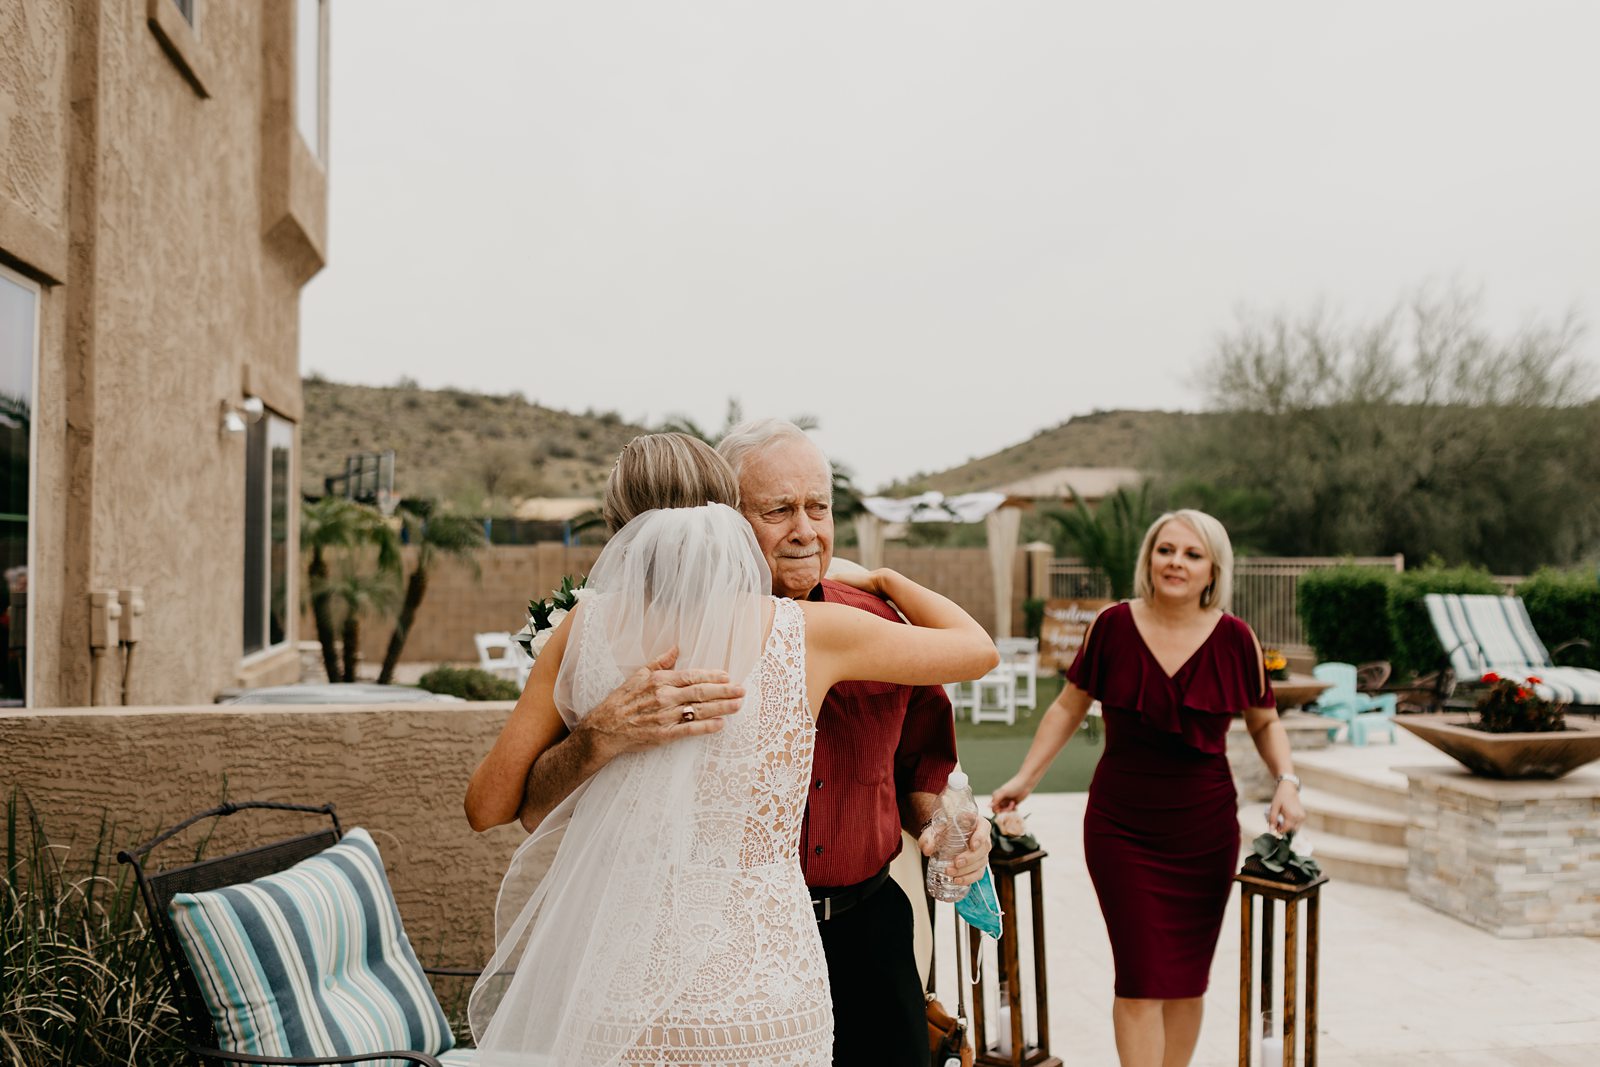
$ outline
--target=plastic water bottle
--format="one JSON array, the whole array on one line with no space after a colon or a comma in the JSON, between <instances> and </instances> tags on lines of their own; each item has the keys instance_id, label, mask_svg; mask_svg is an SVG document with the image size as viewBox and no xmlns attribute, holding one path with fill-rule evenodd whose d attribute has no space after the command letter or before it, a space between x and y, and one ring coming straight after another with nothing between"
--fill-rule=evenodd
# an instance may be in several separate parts
<instances>
[{"instance_id":1,"label":"plastic water bottle","mask_svg":"<svg viewBox=\"0 0 1600 1067\"><path fill-rule=\"evenodd\" d=\"M969 891L969 886L953 882L947 873L952 860L967 849L970 835L978 826L980 819L978 809L966 773L954 771L948 776L947 785L940 798L945 824L942 838L938 851L928 862L926 880L927 891L935 900L953 902L963 899Z\"/></svg>"}]
</instances>

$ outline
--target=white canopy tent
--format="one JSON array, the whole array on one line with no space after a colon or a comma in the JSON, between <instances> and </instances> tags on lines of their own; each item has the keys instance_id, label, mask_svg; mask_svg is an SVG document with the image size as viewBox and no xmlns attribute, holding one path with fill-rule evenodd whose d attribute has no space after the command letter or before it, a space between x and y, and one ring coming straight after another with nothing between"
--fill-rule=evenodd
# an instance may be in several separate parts
<instances>
[{"instance_id":1,"label":"white canopy tent","mask_svg":"<svg viewBox=\"0 0 1600 1067\"><path fill-rule=\"evenodd\" d=\"M869 569L882 565L885 523L929 522L986 523L996 615L994 633L995 638L1011 637L1013 562L1018 545L1021 511L1004 493L980 492L949 496L931 491L908 498L869 497L862 500L864 510L854 520L861 564Z\"/></svg>"}]
</instances>

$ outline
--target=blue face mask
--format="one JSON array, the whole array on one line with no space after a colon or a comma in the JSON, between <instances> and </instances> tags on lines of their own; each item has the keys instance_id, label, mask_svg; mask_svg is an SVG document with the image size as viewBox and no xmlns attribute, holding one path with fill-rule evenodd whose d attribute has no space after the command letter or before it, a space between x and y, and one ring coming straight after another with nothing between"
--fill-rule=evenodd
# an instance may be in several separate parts
<instances>
[{"instance_id":1,"label":"blue face mask","mask_svg":"<svg viewBox=\"0 0 1600 1067\"><path fill-rule=\"evenodd\" d=\"M956 911L968 925L997 940L1001 937L1001 914L990 868L986 867L982 876L962 899L955 904Z\"/></svg>"}]
</instances>

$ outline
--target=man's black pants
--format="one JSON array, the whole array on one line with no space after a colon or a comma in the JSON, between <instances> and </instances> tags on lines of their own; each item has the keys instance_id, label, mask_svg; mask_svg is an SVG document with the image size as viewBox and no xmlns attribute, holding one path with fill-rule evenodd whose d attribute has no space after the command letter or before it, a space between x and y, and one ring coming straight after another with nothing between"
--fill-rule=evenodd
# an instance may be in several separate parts
<instances>
[{"instance_id":1,"label":"man's black pants","mask_svg":"<svg viewBox=\"0 0 1600 1067\"><path fill-rule=\"evenodd\" d=\"M913 914L905 894L891 878L862 903L818 925L829 970L835 1021L834 1067L927 1067L930 1061L924 990L915 962Z\"/></svg>"}]
</instances>

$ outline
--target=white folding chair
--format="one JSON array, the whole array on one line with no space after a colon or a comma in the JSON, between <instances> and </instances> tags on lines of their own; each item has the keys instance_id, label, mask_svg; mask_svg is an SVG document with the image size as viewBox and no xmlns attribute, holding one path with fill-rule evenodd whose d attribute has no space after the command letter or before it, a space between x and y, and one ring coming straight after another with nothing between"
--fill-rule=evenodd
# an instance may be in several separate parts
<instances>
[{"instance_id":1,"label":"white folding chair","mask_svg":"<svg viewBox=\"0 0 1600 1067\"><path fill-rule=\"evenodd\" d=\"M1039 643L1037 638L998 638L995 643L1001 658L1001 667L1012 670L1017 690L1015 704L1032 709L1037 707L1037 678L1039 659Z\"/></svg>"},{"instance_id":2,"label":"white folding chair","mask_svg":"<svg viewBox=\"0 0 1600 1067\"><path fill-rule=\"evenodd\" d=\"M1013 726L1016 720L1016 676L1008 666L1003 664L971 683L974 695L971 711L971 720L975 724L985 721L1003 722Z\"/></svg>"},{"instance_id":3,"label":"white folding chair","mask_svg":"<svg viewBox=\"0 0 1600 1067\"><path fill-rule=\"evenodd\" d=\"M509 632L483 632L474 634L480 669L515 681L519 687L525 685L532 663L513 639Z\"/></svg>"},{"instance_id":4,"label":"white folding chair","mask_svg":"<svg viewBox=\"0 0 1600 1067\"><path fill-rule=\"evenodd\" d=\"M973 708L975 699L974 682L963 682L945 683L944 688L952 706L952 711L955 718L959 719L963 710L969 711Z\"/></svg>"}]
</instances>

